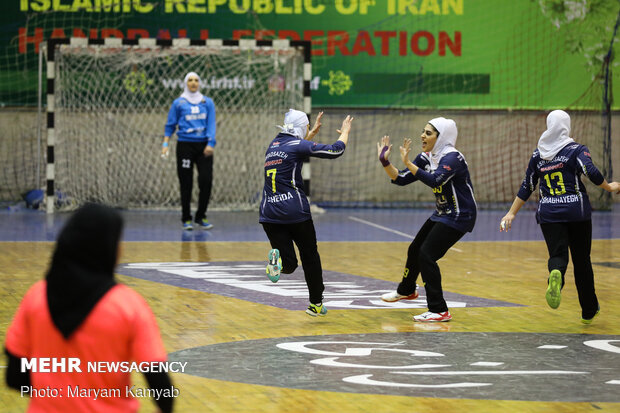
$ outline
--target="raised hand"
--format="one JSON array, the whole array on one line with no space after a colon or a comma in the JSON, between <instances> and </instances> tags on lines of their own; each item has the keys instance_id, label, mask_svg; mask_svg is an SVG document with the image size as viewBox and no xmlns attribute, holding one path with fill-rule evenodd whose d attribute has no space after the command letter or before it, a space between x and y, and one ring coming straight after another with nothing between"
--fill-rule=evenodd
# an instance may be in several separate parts
<instances>
[{"instance_id":1,"label":"raised hand","mask_svg":"<svg viewBox=\"0 0 620 413\"><path fill-rule=\"evenodd\" d=\"M349 133L351 128L351 124L354 118L349 115L347 115L347 116L343 121L341 128L337 130L338 133L343 134L347 134Z\"/></svg>"},{"instance_id":2,"label":"raised hand","mask_svg":"<svg viewBox=\"0 0 620 413\"><path fill-rule=\"evenodd\" d=\"M400 148L400 152L401 158L404 164L406 165L409 161L409 157L411 149L411 145L412 141L408 138L404 138L402 147L401 145Z\"/></svg>"},{"instance_id":3,"label":"raised hand","mask_svg":"<svg viewBox=\"0 0 620 413\"><path fill-rule=\"evenodd\" d=\"M392 146L390 143L390 138L386 135L381 138L380 142L377 143L377 153L379 160L383 163L381 164L386 163L389 161L389 156L391 152Z\"/></svg>"},{"instance_id":4,"label":"raised hand","mask_svg":"<svg viewBox=\"0 0 620 413\"><path fill-rule=\"evenodd\" d=\"M324 112L322 111L320 112L319 112L316 118L314 125L310 130L306 139L307 140L311 140L318 134L319 130L322 125L321 120L322 117Z\"/></svg>"}]
</instances>

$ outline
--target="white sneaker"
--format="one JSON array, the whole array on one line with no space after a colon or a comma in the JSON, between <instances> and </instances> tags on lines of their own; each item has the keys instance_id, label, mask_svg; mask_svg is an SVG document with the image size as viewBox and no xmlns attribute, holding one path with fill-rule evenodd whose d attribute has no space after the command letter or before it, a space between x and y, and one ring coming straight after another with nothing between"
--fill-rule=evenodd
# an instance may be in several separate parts
<instances>
[{"instance_id":1,"label":"white sneaker","mask_svg":"<svg viewBox=\"0 0 620 413\"><path fill-rule=\"evenodd\" d=\"M428 311L422 314L414 316L412 320L419 322L446 322L452 319L451 315L449 311L438 313Z\"/></svg>"},{"instance_id":2,"label":"white sneaker","mask_svg":"<svg viewBox=\"0 0 620 413\"><path fill-rule=\"evenodd\" d=\"M388 293L382 295L381 298L383 301L390 302L395 302L401 300L414 300L418 298L419 296L418 292L416 287L416 289L413 294L407 295L401 295L399 294L395 291Z\"/></svg>"}]
</instances>

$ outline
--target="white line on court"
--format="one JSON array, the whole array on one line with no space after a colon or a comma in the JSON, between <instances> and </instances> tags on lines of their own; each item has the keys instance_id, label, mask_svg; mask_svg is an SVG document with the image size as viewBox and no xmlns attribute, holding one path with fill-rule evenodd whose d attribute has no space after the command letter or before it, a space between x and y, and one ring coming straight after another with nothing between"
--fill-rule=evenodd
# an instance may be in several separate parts
<instances>
[{"instance_id":1,"label":"white line on court","mask_svg":"<svg viewBox=\"0 0 620 413\"><path fill-rule=\"evenodd\" d=\"M409 234L404 233L387 227L371 222L352 216L347 217L354 221L362 223L379 229L399 235L413 240L414 236ZM457 248L451 247L450 250L451 250L462 253L463 251Z\"/></svg>"}]
</instances>

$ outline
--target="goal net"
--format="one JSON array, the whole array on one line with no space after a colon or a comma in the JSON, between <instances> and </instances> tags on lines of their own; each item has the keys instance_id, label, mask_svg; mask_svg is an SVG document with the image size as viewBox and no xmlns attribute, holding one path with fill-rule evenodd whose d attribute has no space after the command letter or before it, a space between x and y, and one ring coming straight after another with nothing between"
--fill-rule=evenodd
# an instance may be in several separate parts
<instances>
[{"instance_id":1,"label":"goal net","mask_svg":"<svg viewBox=\"0 0 620 413\"><path fill-rule=\"evenodd\" d=\"M450 16L397 14L371 26L356 28L348 32L351 55L356 45L360 55L373 53L375 64L360 69L354 66L356 56L349 56L350 66L337 67L344 73L349 73L351 86L347 96L357 100L358 109L342 108L341 114L352 113L355 117L347 153L337 162L312 164L312 200L322 206L336 205L353 207L414 206L434 203L434 195L425 185L413 184L403 188L391 184L377 159L376 144L382 136L389 135L393 145L390 161L400 169L404 168L398 149L405 137L413 139L412 160L420 150L420 132L429 120L439 116L455 119L458 130L457 147L467 160L478 204L482 207L505 208L514 200L539 137L546 128L546 116L553 109L566 110L571 117L571 136L578 142L588 146L594 162L608 180L612 178L612 166L618 157L612 159L610 109L605 107L603 96L611 91L611 78L603 63L606 58L610 71L613 64L614 25L618 26L617 3L601 2L576 16L559 2L540 1L530 7L523 2L506 2L506 13L498 14L496 9L483 2L467 2L465 16L476 16L479 22L494 22L483 29L469 31L457 25L451 30L446 30ZM362 33L394 33L392 47L398 45L403 52L399 65L378 57L382 52L378 40L373 48L360 40ZM596 209L610 209L613 200L609 193L593 185L585 176L581 178ZM313 58L313 70L318 74L333 71L326 56ZM339 115L325 118L324 130L337 128ZM315 103L324 99L325 92L320 89L312 94ZM432 2L408 2L408 7L424 7ZM570 81L560 81L562 77L566 68L571 72ZM575 7L586 8L585 2L572 2ZM539 196L534 192L532 202Z\"/></svg>"},{"instance_id":2,"label":"goal net","mask_svg":"<svg viewBox=\"0 0 620 413\"><path fill-rule=\"evenodd\" d=\"M179 39L169 42L147 39L132 42L118 39L95 42L90 40L74 38L64 44L50 44L47 72L53 74L53 87L48 83L48 140L53 146L53 192L48 175L48 195L60 194L73 206L90 200L124 208L171 208L180 206L179 186L174 158L176 139L172 139L169 160L160 157L164 127L172 101L182 93L185 74L192 71L202 76L201 92L214 100L217 120L217 143L214 161L214 182L210 207L230 210L251 208L259 203L263 182L263 163L266 146L277 132L275 125L281 124L285 111L292 107L310 112L309 87L304 82L304 69L309 76L309 53L305 53L306 43L285 40L265 41L222 41L218 40L194 41ZM195 177L193 195L196 200L198 191Z\"/></svg>"},{"instance_id":3,"label":"goal net","mask_svg":"<svg viewBox=\"0 0 620 413\"><path fill-rule=\"evenodd\" d=\"M356 109L352 110L329 111L330 116L324 117L323 126L324 131L335 130L345 115L350 114L355 117L351 137L345 155L335 162L312 162L312 200L322 207L396 207L433 206L435 201L434 195L427 186L414 184L403 187L392 185L377 158L376 144L382 136L389 135L393 146L390 160L399 170L404 168L398 149L405 137L413 139L412 161L419 152L421 130L431 118L442 116L456 120L458 130L457 149L463 153L468 164L478 206L485 208L505 208L513 201L524 178L529 159L536 148L538 139L546 127L547 111L538 110L492 111L418 110L410 109ZM594 162L604 176L608 177L611 173L611 151L609 145L609 126L605 114L598 110L586 109L600 106L603 86L601 79L597 77L579 99L564 109L571 117L571 136L579 143L588 146ZM582 183L586 186L591 203L595 209L610 209L612 202L610 194L591 183L587 177L581 177ZM531 195L530 201L538 201L538 190ZM528 207L536 206L536 202L528 202Z\"/></svg>"}]
</instances>

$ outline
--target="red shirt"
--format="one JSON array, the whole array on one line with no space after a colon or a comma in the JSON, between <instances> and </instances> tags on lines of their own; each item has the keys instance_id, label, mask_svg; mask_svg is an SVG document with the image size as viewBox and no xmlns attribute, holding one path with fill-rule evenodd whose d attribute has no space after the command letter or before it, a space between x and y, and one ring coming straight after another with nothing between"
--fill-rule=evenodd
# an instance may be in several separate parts
<instances>
[{"instance_id":1,"label":"red shirt","mask_svg":"<svg viewBox=\"0 0 620 413\"><path fill-rule=\"evenodd\" d=\"M35 390L58 389L57 396L31 397L28 412L65 412L75 411L104 412L136 412L139 407L138 401L126 392L130 387L130 372L88 372L88 362L136 362L165 361L167 357L154 315L146 302L138 293L123 285L116 285L105 294L78 328L66 340L52 322L47 301L45 280L33 285L25 295L6 334L6 349L17 357L34 358L79 358L82 372L31 372L31 385ZM75 397L76 388L80 390L82 397Z\"/></svg>"}]
</instances>

